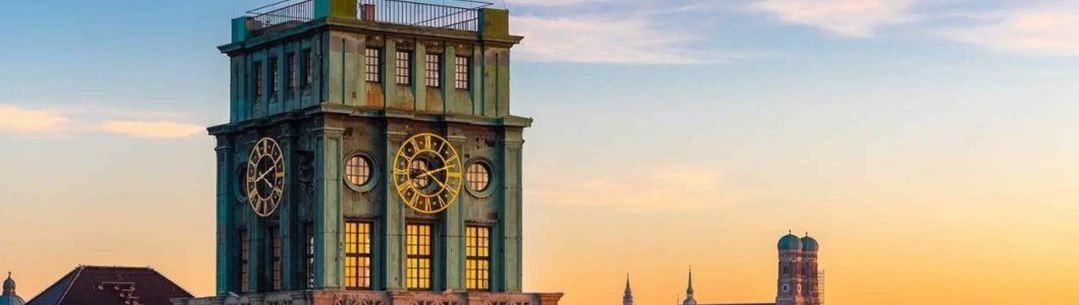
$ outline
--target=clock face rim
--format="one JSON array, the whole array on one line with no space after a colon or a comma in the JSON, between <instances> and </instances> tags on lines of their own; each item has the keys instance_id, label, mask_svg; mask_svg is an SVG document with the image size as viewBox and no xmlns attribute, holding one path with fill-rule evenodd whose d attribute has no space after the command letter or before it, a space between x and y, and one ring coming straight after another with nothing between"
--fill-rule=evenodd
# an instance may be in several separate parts
<instances>
[{"instance_id":1,"label":"clock face rim","mask_svg":"<svg viewBox=\"0 0 1079 305\"><path fill-rule=\"evenodd\" d=\"M398 195L402 202L414 211L424 214L437 214L453 206L460 194L464 181L463 164L458 152L452 143L437 134L425 132L413 135L400 143L395 154L392 170L392 180ZM412 176L413 163L420 154L426 154L430 156L438 156L441 160L441 164L445 169L446 182L432 184L431 181L441 181L432 175L425 177L427 185L417 187L414 181L417 177ZM441 207L436 209L425 209L418 205L419 198L436 198L444 192L449 192L449 196L445 199ZM421 149L416 140L427 136L426 142L435 139L442 142L438 149ZM410 145L418 151L411 152L411 156L406 156L406 149ZM435 192L422 192L418 188L437 188ZM449 156L442 156L443 148L448 148ZM397 182L404 176L403 182ZM455 175L451 180L450 173ZM416 198L415 202L408 197ZM412 193L416 196L408 196Z\"/></svg>"},{"instance_id":2,"label":"clock face rim","mask_svg":"<svg viewBox=\"0 0 1079 305\"><path fill-rule=\"evenodd\" d=\"M285 173L285 157L280 146L273 138L263 137L253 146L248 158L246 184L248 204L256 215L262 217L268 217L274 214L283 198ZM259 178L259 165L266 159L272 163L272 184L264 175L271 173L269 170L265 171L263 177ZM264 196L260 193L259 182L266 181L272 190Z\"/></svg>"}]
</instances>

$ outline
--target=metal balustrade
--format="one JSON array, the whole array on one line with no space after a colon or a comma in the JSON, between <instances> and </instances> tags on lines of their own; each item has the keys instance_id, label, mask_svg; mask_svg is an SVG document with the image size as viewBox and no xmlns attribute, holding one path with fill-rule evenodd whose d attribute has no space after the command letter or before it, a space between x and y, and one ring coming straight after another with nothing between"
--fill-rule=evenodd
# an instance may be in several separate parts
<instances>
[{"instance_id":1,"label":"metal balustrade","mask_svg":"<svg viewBox=\"0 0 1079 305\"><path fill-rule=\"evenodd\" d=\"M479 14L481 9L492 5L492 3L469 0L451 0L435 3L401 0L356 0L357 19L378 23L477 32L479 28ZM315 15L314 0L285 0L254 9L247 12L248 17L258 24L259 28L265 29L288 23L301 23L313 20Z\"/></svg>"}]
</instances>

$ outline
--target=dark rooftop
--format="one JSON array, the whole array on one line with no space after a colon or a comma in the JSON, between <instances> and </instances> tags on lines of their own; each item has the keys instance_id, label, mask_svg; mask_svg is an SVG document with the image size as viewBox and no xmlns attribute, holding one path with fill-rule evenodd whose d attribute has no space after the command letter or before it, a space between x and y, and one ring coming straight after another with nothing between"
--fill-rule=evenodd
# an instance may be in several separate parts
<instances>
[{"instance_id":1,"label":"dark rooftop","mask_svg":"<svg viewBox=\"0 0 1079 305\"><path fill-rule=\"evenodd\" d=\"M158 272L148 267L119 267L79 266L29 301L26 305L171 305L171 298L192 298L191 294Z\"/></svg>"}]
</instances>

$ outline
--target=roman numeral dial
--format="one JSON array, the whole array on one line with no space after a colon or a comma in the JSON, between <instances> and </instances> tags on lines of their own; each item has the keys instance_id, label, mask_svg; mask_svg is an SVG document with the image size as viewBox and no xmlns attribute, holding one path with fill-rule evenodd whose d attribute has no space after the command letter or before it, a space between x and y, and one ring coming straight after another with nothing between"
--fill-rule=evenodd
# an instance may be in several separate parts
<instances>
[{"instance_id":1,"label":"roman numeral dial","mask_svg":"<svg viewBox=\"0 0 1079 305\"><path fill-rule=\"evenodd\" d=\"M247 166L246 185L247 199L253 211L260 217L268 217L275 212L283 196L285 173L285 158L278 143L271 138L262 138L255 144L250 154Z\"/></svg>"},{"instance_id":2,"label":"roman numeral dial","mask_svg":"<svg viewBox=\"0 0 1079 305\"><path fill-rule=\"evenodd\" d=\"M440 212L450 207L456 200L462 186L462 163L456 149L445 139L435 134L429 133L422 133L413 136L402 143L398 150L394 159L393 174L393 180L400 198L407 206L421 213L432 214Z\"/></svg>"}]
</instances>

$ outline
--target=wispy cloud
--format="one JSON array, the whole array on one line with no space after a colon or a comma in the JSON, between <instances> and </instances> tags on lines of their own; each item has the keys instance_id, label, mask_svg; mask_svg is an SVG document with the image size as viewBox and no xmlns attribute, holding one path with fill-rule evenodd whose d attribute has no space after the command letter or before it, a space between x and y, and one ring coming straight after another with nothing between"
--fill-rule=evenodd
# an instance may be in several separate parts
<instances>
[{"instance_id":1,"label":"wispy cloud","mask_svg":"<svg viewBox=\"0 0 1079 305\"><path fill-rule=\"evenodd\" d=\"M689 210L713 208L722 203L722 199L727 197L722 188L722 178L718 170L689 166L670 166L636 170L589 177L567 178L561 175L550 180L558 182L548 184L542 183L533 189L540 202L553 205L604 207L641 211L654 210Z\"/></svg>"},{"instance_id":2,"label":"wispy cloud","mask_svg":"<svg viewBox=\"0 0 1079 305\"><path fill-rule=\"evenodd\" d=\"M98 128L102 131L115 134L139 138L165 139L170 138L181 138L196 135L203 132L203 127L198 125L172 122L129 121L115 120L107 120L99 123Z\"/></svg>"},{"instance_id":3,"label":"wispy cloud","mask_svg":"<svg viewBox=\"0 0 1079 305\"><path fill-rule=\"evenodd\" d=\"M911 0L763 0L752 2L747 6L750 10L763 12L776 16L782 23L812 26L843 37L856 38L865 38L872 37L877 29L883 26L908 23L919 19L913 10L915 1Z\"/></svg>"},{"instance_id":4,"label":"wispy cloud","mask_svg":"<svg viewBox=\"0 0 1079 305\"><path fill-rule=\"evenodd\" d=\"M188 137L201 133L203 129L200 125L186 123L172 120L180 115L171 113L121 110L115 109L82 109L78 111L62 110L58 108L31 108L8 104L0 104L0 133L22 136L47 137L62 137L99 132L137 138L163 139ZM137 119L133 120L132 117L149 118L154 120Z\"/></svg>"},{"instance_id":5,"label":"wispy cloud","mask_svg":"<svg viewBox=\"0 0 1079 305\"><path fill-rule=\"evenodd\" d=\"M25 134L49 134L63 132L69 121L67 117L57 110L49 109L37 109L25 108L12 105L0 105L0 131L8 133Z\"/></svg>"},{"instance_id":6,"label":"wispy cloud","mask_svg":"<svg viewBox=\"0 0 1079 305\"><path fill-rule=\"evenodd\" d=\"M528 61L551 62L555 61L585 63L642 64L679 64L724 62L745 56L712 50L695 43L700 41L704 38L678 31L662 31L659 26L646 17L623 16L619 18L592 16L545 18L533 16L520 16L512 19L513 31L526 37L516 52L516 56Z\"/></svg>"},{"instance_id":7,"label":"wispy cloud","mask_svg":"<svg viewBox=\"0 0 1079 305\"><path fill-rule=\"evenodd\" d=\"M960 42L1003 51L1042 56L1079 56L1079 5L1053 5L1009 10L1005 10L970 16L977 21L976 25L947 27L935 31L942 36Z\"/></svg>"},{"instance_id":8,"label":"wispy cloud","mask_svg":"<svg viewBox=\"0 0 1079 305\"><path fill-rule=\"evenodd\" d=\"M610 0L510 0L506 2L510 5L539 6L570 6L577 5L598 3L603 2L607 2Z\"/></svg>"}]
</instances>

